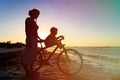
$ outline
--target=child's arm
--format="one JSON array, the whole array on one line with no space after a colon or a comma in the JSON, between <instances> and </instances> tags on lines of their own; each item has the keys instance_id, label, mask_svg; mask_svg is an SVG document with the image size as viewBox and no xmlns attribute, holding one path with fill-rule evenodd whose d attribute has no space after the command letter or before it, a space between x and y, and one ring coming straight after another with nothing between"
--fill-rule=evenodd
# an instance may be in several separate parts
<instances>
[{"instance_id":1,"label":"child's arm","mask_svg":"<svg viewBox=\"0 0 120 80\"><path fill-rule=\"evenodd\" d=\"M58 36L60 37L56 37L58 41L59 40L64 39L64 36L62 35Z\"/></svg>"}]
</instances>

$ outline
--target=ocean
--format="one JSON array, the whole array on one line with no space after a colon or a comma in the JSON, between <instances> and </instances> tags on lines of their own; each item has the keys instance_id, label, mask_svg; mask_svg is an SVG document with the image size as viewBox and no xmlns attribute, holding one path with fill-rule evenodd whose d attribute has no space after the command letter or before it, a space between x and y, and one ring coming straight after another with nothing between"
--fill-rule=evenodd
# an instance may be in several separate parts
<instances>
[{"instance_id":1,"label":"ocean","mask_svg":"<svg viewBox=\"0 0 120 80\"><path fill-rule=\"evenodd\" d=\"M114 75L120 75L120 47L71 47L76 50L83 55L83 61L84 63L82 64L88 64L94 67L97 67L104 70L104 72L113 74Z\"/></svg>"}]
</instances>

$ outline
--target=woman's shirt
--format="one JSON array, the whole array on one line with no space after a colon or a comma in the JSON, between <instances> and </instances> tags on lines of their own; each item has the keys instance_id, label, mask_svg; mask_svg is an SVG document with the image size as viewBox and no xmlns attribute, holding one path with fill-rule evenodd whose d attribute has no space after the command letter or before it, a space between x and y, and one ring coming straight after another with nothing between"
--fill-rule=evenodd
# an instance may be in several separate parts
<instances>
[{"instance_id":1,"label":"woman's shirt","mask_svg":"<svg viewBox=\"0 0 120 80\"><path fill-rule=\"evenodd\" d=\"M32 36L36 36L37 37L38 36L37 32L38 28L38 26L34 20L35 19L29 18L27 18L25 22L25 29L26 35L27 37Z\"/></svg>"}]
</instances>

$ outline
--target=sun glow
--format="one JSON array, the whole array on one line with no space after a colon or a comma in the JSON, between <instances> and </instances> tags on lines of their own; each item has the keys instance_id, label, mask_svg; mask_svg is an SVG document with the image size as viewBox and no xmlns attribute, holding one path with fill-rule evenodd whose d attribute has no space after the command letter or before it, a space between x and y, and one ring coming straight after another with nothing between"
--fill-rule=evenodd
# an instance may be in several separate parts
<instances>
[{"instance_id":1,"label":"sun glow","mask_svg":"<svg viewBox=\"0 0 120 80\"><path fill-rule=\"evenodd\" d=\"M47 34L42 32L38 34L41 39L45 39L47 36Z\"/></svg>"},{"instance_id":2,"label":"sun glow","mask_svg":"<svg viewBox=\"0 0 120 80\"><path fill-rule=\"evenodd\" d=\"M47 34L43 32L39 33L38 32L39 37L44 40L45 40L45 39L47 36ZM42 47L45 47L45 45L43 41L42 43L38 43L38 47L41 47L42 44Z\"/></svg>"}]
</instances>

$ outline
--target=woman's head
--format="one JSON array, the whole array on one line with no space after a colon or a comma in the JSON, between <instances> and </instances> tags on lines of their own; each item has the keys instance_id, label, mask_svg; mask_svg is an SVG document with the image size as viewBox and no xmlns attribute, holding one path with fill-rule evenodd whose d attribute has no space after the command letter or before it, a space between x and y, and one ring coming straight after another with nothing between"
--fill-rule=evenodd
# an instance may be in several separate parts
<instances>
[{"instance_id":1,"label":"woman's head","mask_svg":"<svg viewBox=\"0 0 120 80\"><path fill-rule=\"evenodd\" d=\"M33 10L29 10L29 16L35 19L37 19L40 13L41 12L37 9L31 9Z\"/></svg>"}]
</instances>

